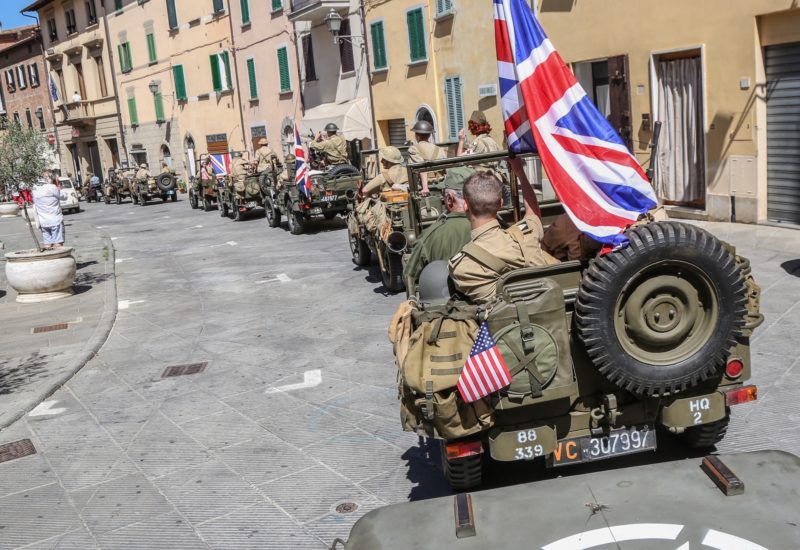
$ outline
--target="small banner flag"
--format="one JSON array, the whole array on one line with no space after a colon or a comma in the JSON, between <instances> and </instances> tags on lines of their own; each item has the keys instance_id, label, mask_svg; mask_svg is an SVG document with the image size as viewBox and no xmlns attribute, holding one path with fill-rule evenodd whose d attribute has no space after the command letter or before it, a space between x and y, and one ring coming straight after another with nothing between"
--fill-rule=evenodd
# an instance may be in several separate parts
<instances>
[{"instance_id":1,"label":"small banner flag","mask_svg":"<svg viewBox=\"0 0 800 550\"><path fill-rule=\"evenodd\" d=\"M311 182L309 174L309 168L306 157L305 151L302 145L300 134L297 126L295 123L295 155L296 159L295 174L295 182L299 191L307 197L311 197Z\"/></svg>"},{"instance_id":2,"label":"small banner flag","mask_svg":"<svg viewBox=\"0 0 800 550\"><path fill-rule=\"evenodd\" d=\"M483 321L480 327L478 335L458 380L457 387L465 402L474 402L492 393L508 386L511 382L511 375L505 364L504 360L489 330L487 322Z\"/></svg>"}]
</instances>

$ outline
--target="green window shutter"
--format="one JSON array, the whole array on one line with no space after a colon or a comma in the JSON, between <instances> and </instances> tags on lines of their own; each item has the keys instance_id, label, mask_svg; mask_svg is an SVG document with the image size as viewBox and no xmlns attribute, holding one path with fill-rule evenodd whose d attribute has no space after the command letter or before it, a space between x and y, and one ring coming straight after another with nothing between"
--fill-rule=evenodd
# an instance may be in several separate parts
<instances>
[{"instance_id":1,"label":"green window shutter","mask_svg":"<svg viewBox=\"0 0 800 550\"><path fill-rule=\"evenodd\" d=\"M122 43L118 46L118 54L121 72L125 72L126 71L125 60L125 56Z\"/></svg>"},{"instance_id":2,"label":"green window shutter","mask_svg":"<svg viewBox=\"0 0 800 550\"><path fill-rule=\"evenodd\" d=\"M233 86L231 74L231 70L228 51L222 53L222 58L225 75L226 80L225 85L223 88L225 90L229 90L233 89Z\"/></svg>"},{"instance_id":3,"label":"green window shutter","mask_svg":"<svg viewBox=\"0 0 800 550\"><path fill-rule=\"evenodd\" d=\"M460 77L457 76L453 77L449 77L445 79L445 99L447 110L449 129L449 139L454 140L458 138L458 134L460 129L464 128L464 120L462 94L462 87Z\"/></svg>"},{"instance_id":4,"label":"green window shutter","mask_svg":"<svg viewBox=\"0 0 800 550\"><path fill-rule=\"evenodd\" d=\"M218 92L222 90L222 86L221 77L220 71L219 58L218 54L212 54L210 58L212 77L213 89Z\"/></svg>"},{"instance_id":5,"label":"green window shutter","mask_svg":"<svg viewBox=\"0 0 800 550\"><path fill-rule=\"evenodd\" d=\"M123 49L125 54L126 62L126 67L127 71L132 70L132 59L130 43L127 42L123 44Z\"/></svg>"},{"instance_id":6,"label":"green window shutter","mask_svg":"<svg viewBox=\"0 0 800 550\"><path fill-rule=\"evenodd\" d=\"M423 60L427 58L425 42L426 38L423 22L423 15L421 9L416 9L411 11L407 12L407 24L409 37L410 61L413 62Z\"/></svg>"},{"instance_id":7,"label":"green window shutter","mask_svg":"<svg viewBox=\"0 0 800 550\"><path fill-rule=\"evenodd\" d=\"M272 11L277 11L282 9L283 5L282 0L272 0Z\"/></svg>"},{"instance_id":8,"label":"green window shutter","mask_svg":"<svg viewBox=\"0 0 800 550\"><path fill-rule=\"evenodd\" d=\"M128 98L128 106L130 122L130 126L138 126L138 115L136 106L136 102L135 98Z\"/></svg>"},{"instance_id":9,"label":"green window shutter","mask_svg":"<svg viewBox=\"0 0 800 550\"><path fill-rule=\"evenodd\" d=\"M155 43L154 34L149 32L146 37L147 41L149 61L151 63L155 63L157 60L157 55Z\"/></svg>"},{"instance_id":10,"label":"green window shutter","mask_svg":"<svg viewBox=\"0 0 800 550\"><path fill-rule=\"evenodd\" d=\"M187 100L187 92L185 80L183 66L179 65L173 67L173 72L175 84L175 88L176 96L178 100Z\"/></svg>"},{"instance_id":11,"label":"green window shutter","mask_svg":"<svg viewBox=\"0 0 800 550\"><path fill-rule=\"evenodd\" d=\"M256 76L255 65L254 59L250 58L252 59L247 59L247 66L249 83L250 93L250 98L255 100L258 96L258 93Z\"/></svg>"},{"instance_id":12,"label":"green window shutter","mask_svg":"<svg viewBox=\"0 0 800 550\"><path fill-rule=\"evenodd\" d=\"M371 29L373 52L373 69L383 69L387 67L386 48L383 21L371 24Z\"/></svg>"},{"instance_id":13,"label":"green window shutter","mask_svg":"<svg viewBox=\"0 0 800 550\"><path fill-rule=\"evenodd\" d=\"M115 0L115 10L117 11L121 11L123 7L123 0Z\"/></svg>"},{"instance_id":14,"label":"green window shutter","mask_svg":"<svg viewBox=\"0 0 800 550\"><path fill-rule=\"evenodd\" d=\"M224 9L224 0L213 0L213 9L214 13L218 13L223 11Z\"/></svg>"},{"instance_id":15,"label":"green window shutter","mask_svg":"<svg viewBox=\"0 0 800 550\"><path fill-rule=\"evenodd\" d=\"M286 47L282 47L278 49L277 54L279 67L280 87L281 93L291 91L291 84L289 66L288 55Z\"/></svg>"},{"instance_id":16,"label":"green window shutter","mask_svg":"<svg viewBox=\"0 0 800 550\"><path fill-rule=\"evenodd\" d=\"M250 23L249 0L240 0L241 5L242 17L242 24L245 25Z\"/></svg>"},{"instance_id":17,"label":"green window shutter","mask_svg":"<svg viewBox=\"0 0 800 550\"><path fill-rule=\"evenodd\" d=\"M162 122L165 120L164 113L163 97L161 92L156 92L158 93L153 94L154 100L155 116L157 122Z\"/></svg>"},{"instance_id":18,"label":"green window shutter","mask_svg":"<svg viewBox=\"0 0 800 550\"><path fill-rule=\"evenodd\" d=\"M178 21L176 8L175 4L175 0L166 0L168 15L168 22L170 30L178 28Z\"/></svg>"}]
</instances>

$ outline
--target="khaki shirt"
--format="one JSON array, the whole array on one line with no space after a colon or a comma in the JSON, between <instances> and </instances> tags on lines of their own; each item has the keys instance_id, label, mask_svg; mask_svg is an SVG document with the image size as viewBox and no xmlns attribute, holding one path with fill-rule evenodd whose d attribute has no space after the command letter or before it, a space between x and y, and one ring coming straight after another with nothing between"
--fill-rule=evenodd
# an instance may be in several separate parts
<instances>
[{"instance_id":1,"label":"khaki shirt","mask_svg":"<svg viewBox=\"0 0 800 550\"><path fill-rule=\"evenodd\" d=\"M244 178L247 174L246 162L240 157L233 160L231 168L231 176L235 178Z\"/></svg>"},{"instance_id":2,"label":"khaki shirt","mask_svg":"<svg viewBox=\"0 0 800 550\"><path fill-rule=\"evenodd\" d=\"M309 145L309 147L325 156L329 165L343 164L348 162L346 141L340 135L335 135L318 142L313 140Z\"/></svg>"},{"instance_id":3,"label":"khaki shirt","mask_svg":"<svg viewBox=\"0 0 800 550\"><path fill-rule=\"evenodd\" d=\"M385 191L391 190L394 185L404 186L403 190L407 190L408 181L406 168L401 165L394 165L386 170L382 170L380 174L374 178L363 187L362 191L362 195L367 196Z\"/></svg>"},{"instance_id":4,"label":"khaki shirt","mask_svg":"<svg viewBox=\"0 0 800 550\"><path fill-rule=\"evenodd\" d=\"M534 215L530 215L507 230L502 229L496 220L471 231L471 242L483 249L510 269L557 264L557 260L542 250L540 243L544 233L540 219ZM466 247L451 259L449 265L451 276L458 290L475 303L485 303L495 296L497 282L503 273L497 271L469 254Z\"/></svg>"},{"instance_id":5,"label":"khaki shirt","mask_svg":"<svg viewBox=\"0 0 800 550\"><path fill-rule=\"evenodd\" d=\"M409 157L412 163L419 163L429 161L445 159L447 158L446 152L440 147L432 143L422 141L410 146L408 150Z\"/></svg>"},{"instance_id":6,"label":"khaki shirt","mask_svg":"<svg viewBox=\"0 0 800 550\"><path fill-rule=\"evenodd\" d=\"M460 251L471 238L471 230L470 223L464 212L453 212L442 217L424 231L418 239L404 268L404 274L416 281L425 266L434 261L448 260Z\"/></svg>"},{"instance_id":7,"label":"khaki shirt","mask_svg":"<svg viewBox=\"0 0 800 550\"><path fill-rule=\"evenodd\" d=\"M255 157L256 171L260 173L265 171L271 169L273 160L279 169L282 165L276 153L267 145L260 147L256 152Z\"/></svg>"},{"instance_id":8,"label":"khaki shirt","mask_svg":"<svg viewBox=\"0 0 800 550\"><path fill-rule=\"evenodd\" d=\"M152 177L151 173L147 169L141 168L137 170L135 177L136 180L142 180L146 181Z\"/></svg>"},{"instance_id":9,"label":"khaki shirt","mask_svg":"<svg viewBox=\"0 0 800 550\"><path fill-rule=\"evenodd\" d=\"M500 151L500 147L494 139L487 134L482 134L476 137L470 148L470 154L482 154Z\"/></svg>"}]
</instances>

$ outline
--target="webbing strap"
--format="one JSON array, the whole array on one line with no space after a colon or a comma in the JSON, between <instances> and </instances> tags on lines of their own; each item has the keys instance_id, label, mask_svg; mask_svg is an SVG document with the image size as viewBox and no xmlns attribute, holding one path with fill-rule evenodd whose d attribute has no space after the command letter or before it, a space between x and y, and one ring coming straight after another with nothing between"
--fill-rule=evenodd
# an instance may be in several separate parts
<instances>
[{"instance_id":1,"label":"webbing strap","mask_svg":"<svg viewBox=\"0 0 800 550\"><path fill-rule=\"evenodd\" d=\"M506 230L507 234L513 239L518 246L523 256L526 266L531 266L537 264L532 257L531 252L525 244L525 237L526 231L523 231L518 224L514 224ZM526 232L530 233L530 229Z\"/></svg>"},{"instance_id":2,"label":"webbing strap","mask_svg":"<svg viewBox=\"0 0 800 550\"><path fill-rule=\"evenodd\" d=\"M497 258L485 249L478 245L472 242L465 245L462 249L463 252L475 261L498 274L503 274L511 270L510 266L501 260Z\"/></svg>"}]
</instances>

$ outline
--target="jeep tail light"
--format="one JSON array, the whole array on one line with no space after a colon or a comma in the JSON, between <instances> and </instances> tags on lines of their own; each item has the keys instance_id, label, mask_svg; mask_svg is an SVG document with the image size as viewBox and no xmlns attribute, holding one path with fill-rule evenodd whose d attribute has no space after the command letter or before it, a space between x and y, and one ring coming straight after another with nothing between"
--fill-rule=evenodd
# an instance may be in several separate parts
<instances>
[{"instance_id":1,"label":"jeep tail light","mask_svg":"<svg viewBox=\"0 0 800 550\"><path fill-rule=\"evenodd\" d=\"M736 389L724 392L727 407L728 406L732 406L757 400L757 388L754 384Z\"/></svg>"},{"instance_id":2,"label":"jeep tail light","mask_svg":"<svg viewBox=\"0 0 800 550\"><path fill-rule=\"evenodd\" d=\"M744 369L744 366L742 361L738 359L730 359L727 364L725 373L728 378L735 379L739 377L742 373Z\"/></svg>"},{"instance_id":3,"label":"jeep tail light","mask_svg":"<svg viewBox=\"0 0 800 550\"><path fill-rule=\"evenodd\" d=\"M481 454L483 451L483 446L480 440L474 441L465 441L450 443L446 443L446 455L448 460L450 460L472 456Z\"/></svg>"}]
</instances>

